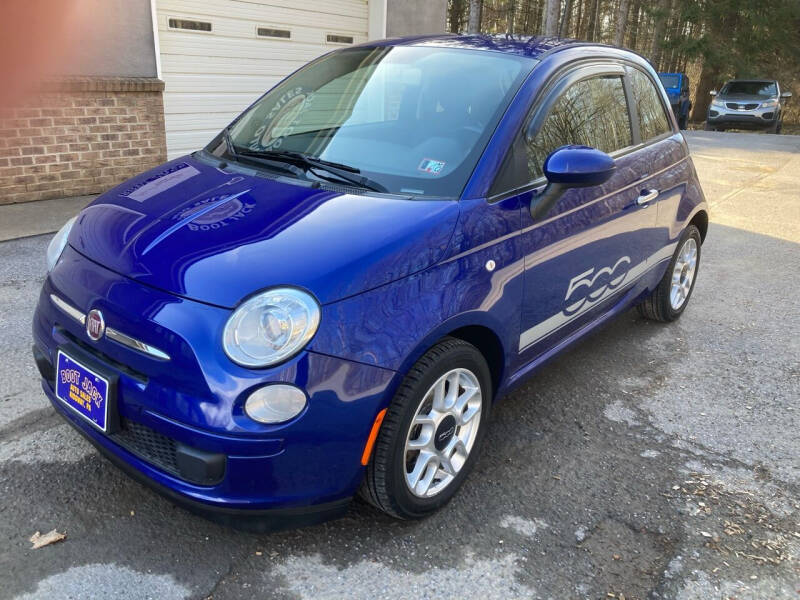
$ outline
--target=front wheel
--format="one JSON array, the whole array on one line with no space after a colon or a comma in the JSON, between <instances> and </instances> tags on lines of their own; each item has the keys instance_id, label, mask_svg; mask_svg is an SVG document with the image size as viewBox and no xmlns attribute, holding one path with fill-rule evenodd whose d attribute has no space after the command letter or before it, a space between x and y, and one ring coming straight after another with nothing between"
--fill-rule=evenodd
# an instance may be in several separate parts
<instances>
[{"instance_id":1,"label":"front wheel","mask_svg":"<svg viewBox=\"0 0 800 600\"><path fill-rule=\"evenodd\" d=\"M662 279L654 291L643 301L638 306L640 314L648 319L665 322L673 321L679 318L685 309L691 296L700 264L701 238L698 228L690 224L683 233L677 245L676 251L672 258Z\"/></svg>"},{"instance_id":2,"label":"front wheel","mask_svg":"<svg viewBox=\"0 0 800 600\"><path fill-rule=\"evenodd\" d=\"M383 420L360 494L368 502L389 515L404 519L422 518L446 504L461 486L475 462L485 431L491 404L492 387L489 369L483 355L472 344L453 338L446 338L428 351L410 370L393 399Z\"/></svg>"}]
</instances>

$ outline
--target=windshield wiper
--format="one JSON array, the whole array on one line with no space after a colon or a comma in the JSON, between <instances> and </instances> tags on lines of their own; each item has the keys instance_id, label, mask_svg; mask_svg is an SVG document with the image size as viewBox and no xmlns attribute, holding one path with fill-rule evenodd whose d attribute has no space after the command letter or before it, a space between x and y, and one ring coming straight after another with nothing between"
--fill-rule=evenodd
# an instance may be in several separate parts
<instances>
[{"instance_id":1,"label":"windshield wiper","mask_svg":"<svg viewBox=\"0 0 800 600\"><path fill-rule=\"evenodd\" d=\"M340 163L329 161L297 152L281 150L238 150L239 155L248 157L274 159L304 167L319 177L332 181L330 178L315 171L322 171L331 174L341 181L377 192L387 193L388 189L381 184L367 177L360 175L360 170L356 167Z\"/></svg>"},{"instance_id":2,"label":"windshield wiper","mask_svg":"<svg viewBox=\"0 0 800 600\"><path fill-rule=\"evenodd\" d=\"M228 152L236 161L243 158L293 175L299 178L307 180L304 172L296 167L289 164L285 161L271 158L270 155L266 155L262 152L253 151L245 148L240 148L236 147L232 140L230 133L229 128L224 129L224 137Z\"/></svg>"},{"instance_id":3,"label":"windshield wiper","mask_svg":"<svg viewBox=\"0 0 800 600\"><path fill-rule=\"evenodd\" d=\"M238 155L238 153L234 144L231 137L230 131L231 127L230 126L224 129L224 140L226 143L228 153L232 155L235 159Z\"/></svg>"}]
</instances>

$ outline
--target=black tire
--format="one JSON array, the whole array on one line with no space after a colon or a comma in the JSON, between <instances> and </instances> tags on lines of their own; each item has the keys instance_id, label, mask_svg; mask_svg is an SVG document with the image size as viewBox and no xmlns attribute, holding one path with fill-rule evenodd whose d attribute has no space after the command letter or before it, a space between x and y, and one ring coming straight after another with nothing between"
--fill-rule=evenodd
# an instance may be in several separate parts
<instances>
[{"instance_id":1,"label":"black tire","mask_svg":"<svg viewBox=\"0 0 800 600\"><path fill-rule=\"evenodd\" d=\"M701 237L698 228L690 224L684 231L678 243L674 254L661 281L654 291L637 306L641 315L648 319L663 322L669 322L677 320L681 315L690 301L701 263ZM670 294L672 283L672 276L675 264L684 245L690 238L694 238L697 248L697 256L695 269L688 294L678 309L674 309L670 301Z\"/></svg>"},{"instance_id":2,"label":"black tire","mask_svg":"<svg viewBox=\"0 0 800 600\"><path fill-rule=\"evenodd\" d=\"M491 375L484 356L472 345L456 338L445 338L430 349L412 366L395 395L383 420L366 472L359 494L365 500L388 515L401 519L415 519L422 518L434 512L446 504L458 490L474 465L484 438L492 401ZM406 472L405 444L415 416L425 395L442 375L455 368L469 369L476 377L481 389L482 399L479 423L474 443L463 465L450 483L436 495L428 498L418 497L411 492L405 480Z\"/></svg>"},{"instance_id":3,"label":"black tire","mask_svg":"<svg viewBox=\"0 0 800 600\"><path fill-rule=\"evenodd\" d=\"M717 131L718 129L714 126L711 125L707 122L706 121L704 128L705 131Z\"/></svg>"},{"instance_id":4,"label":"black tire","mask_svg":"<svg viewBox=\"0 0 800 600\"><path fill-rule=\"evenodd\" d=\"M688 129L687 128L688 122L688 118L687 116L683 116L678 119L679 129L684 130Z\"/></svg>"}]
</instances>

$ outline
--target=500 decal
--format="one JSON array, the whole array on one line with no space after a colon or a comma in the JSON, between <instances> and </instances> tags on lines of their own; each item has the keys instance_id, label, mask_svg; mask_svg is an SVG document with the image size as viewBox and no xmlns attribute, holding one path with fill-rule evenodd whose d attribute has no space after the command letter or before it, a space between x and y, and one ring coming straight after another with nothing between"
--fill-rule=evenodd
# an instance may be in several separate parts
<instances>
[{"instance_id":1,"label":"500 decal","mask_svg":"<svg viewBox=\"0 0 800 600\"><path fill-rule=\"evenodd\" d=\"M630 257L624 256L619 258L613 266L605 267L600 269L592 268L578 275L571 280L565 296L565 307L562 312L568 316L575 314L583 308L587 303L591 304L602 298L607 291L615 289L622 284L628 274L631 262Z\"/></svg>"}]
</instances>

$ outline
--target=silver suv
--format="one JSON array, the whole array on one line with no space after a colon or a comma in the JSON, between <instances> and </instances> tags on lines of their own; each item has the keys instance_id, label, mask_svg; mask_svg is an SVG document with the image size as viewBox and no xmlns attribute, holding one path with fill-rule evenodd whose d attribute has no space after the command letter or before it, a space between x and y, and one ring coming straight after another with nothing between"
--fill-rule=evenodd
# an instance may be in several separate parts
<instances>
[{"instance_id":1,"label":"silver suv","mask_svg":"<svg viewBox=\"0 0 800 600\"><path fill-rule=\"evenodd\" d=\"M709 106L705 129L723 131L727 128L746 129L764 129L771 133L779 133L782 126L782 105L791 96L791 92L781 92L778 82L774 80L731 80L726 83L719 92L712 91L713 100Z\"/></svg>"}]
</instances>

